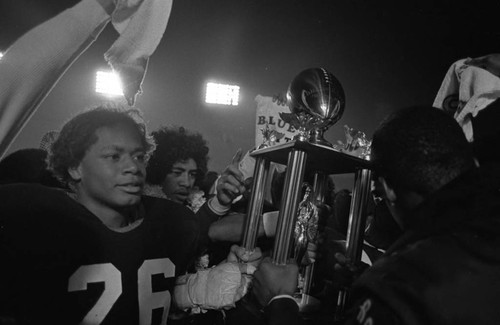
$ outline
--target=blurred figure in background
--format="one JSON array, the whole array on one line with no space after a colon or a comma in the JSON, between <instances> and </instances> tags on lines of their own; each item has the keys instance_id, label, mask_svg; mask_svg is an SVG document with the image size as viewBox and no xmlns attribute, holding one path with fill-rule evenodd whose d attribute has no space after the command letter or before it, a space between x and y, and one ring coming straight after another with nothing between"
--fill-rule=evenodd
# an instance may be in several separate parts
<instances>
[{"instance_id":1,"label":"blurred figure in background","mask_svg":"<svg viewBox=\"0 0 500 325\"><path fill-rule=\"evenodd\" d=\"M434 101L433 106L443 110L452 115L462 128L469 142L473 143L475 155L480 164L496 165L495 173L496 177L500 176L500 153L495 149L500 141L500 132L497 126L500 119L500 53L492 53L481 57L460 59L453 63L448 70Z\"/></svg>"},{"instance_id":2,"label":"blurred figure in background","mask_svg":"<svg viewBox=\"0 0 500 325\"><path fill-rule=\"evenodd\" d=\"M18 150L8 155L0 161L0 184L23 183L36 183L51 187L58 187L62 188L63 184L57 180L57 179L47 167L47 151L36 148L27 148Z\"/></svg>"},{"instance_id":3,"label":"blurred figure in background","mask_svg":"<svg viewBox=\"0 0 500 325\"><path fill-rule=\"evenodd\" d=\"M152 132L151 134L157 144L157 148L151 157L147 167L147 180L148 186L145 192L147 194L167 198L179 203L188 205L187 199L192 192L199 191L199 186L204 178L207 171L208 156L209 150L207 143L199 133L191 133L183 127L161 127L160 129Z\"/></svg>"}]
</instances>

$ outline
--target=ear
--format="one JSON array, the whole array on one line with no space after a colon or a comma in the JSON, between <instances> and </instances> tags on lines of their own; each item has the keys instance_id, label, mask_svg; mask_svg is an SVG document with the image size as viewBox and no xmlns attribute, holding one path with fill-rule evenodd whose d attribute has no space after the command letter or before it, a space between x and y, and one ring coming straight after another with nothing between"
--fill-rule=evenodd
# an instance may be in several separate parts
<instances>
[{"instance_id":1,"label":"ear","mask_svg":"<svg viewBox=\"0 0 500 325\"><path fill-rule=\"evenodd\" d=\"M77 182L81 180L81 172L80 165L73 167L68 168L68 173L73 180L73 181Z\"/></svg>"},{"instance_id":2,"label":"ear","mask_svg":"<svg viewBox=\"0 0 500 325\"><path fill-rule=\"evenodd\" d=\"M396 192L395 192L393 187L386 181L384 177L379 177L378 181L379 181L381 185L385 195L385 197L390 204L393 205L396 201L397 197Z\"/></svg>"}]
</instances>

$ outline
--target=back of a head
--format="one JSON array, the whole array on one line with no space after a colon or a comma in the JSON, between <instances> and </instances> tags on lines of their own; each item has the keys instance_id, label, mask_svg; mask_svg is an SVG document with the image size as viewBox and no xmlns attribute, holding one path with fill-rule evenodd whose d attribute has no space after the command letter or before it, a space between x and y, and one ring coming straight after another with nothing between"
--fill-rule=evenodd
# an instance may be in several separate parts
<instances>
[{"instance_id":1,"label":"back of a head","mask_svg":"<svg viewBox=\"0 0 500 325\"><path fill-rule=\"evenodd\" d=\"M45 150L34 148L27 148L18 150L10 154L0 161L0 184L19 183L36 183L54 187L59 187L60 185L50 171L48 170L46 161L47 153Z\"/></svg>"},{"instance_id":2,"label":"back of a head","mask_svg":"<svg viewBox=\"0 0 500 325\"><path fill-rule=\"evenodd\" d=\"M475 165L471 148L457 122L443 111L429 106L416 106L402 109L388 116L375 132L372 143L372 160L378 174L383 177L395 188L413 191L422 195L432 193Z\"/></svg>"}]
</instances>

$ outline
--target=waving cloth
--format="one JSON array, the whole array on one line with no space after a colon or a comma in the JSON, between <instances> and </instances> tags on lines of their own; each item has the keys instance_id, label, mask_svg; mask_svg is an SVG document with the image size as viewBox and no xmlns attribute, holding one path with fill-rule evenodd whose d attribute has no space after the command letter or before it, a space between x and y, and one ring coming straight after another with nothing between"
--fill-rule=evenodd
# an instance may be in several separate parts
<instances>
[{"instance_id":1,"label":"waving cloth","mask_svg":"<svg viewBox=\"0 0 500 325\"><path fill-rule=\"evenodd\" d=\"M444 110L453 115L462 128L469 142L474 140L471 117L476 117L479 112L500 97L500 78L486 70L475 66L467 65L469 58L459 60L452 64L445 77L434 101L433 106Z\"/></svg>"},{"instance_id":2,"label":"waving cloth","mask_svg":"<svg viewBox=\"0 0 500 325\"><path fill-rule=\"evenodd\" d=\"M124 95L129 105L134 106L136 95L142 92L141 85L145 75L149 58L155 50L159 43L164 33L170 15L172 4L172 0L121 0L117 2L116 7L112 15L112 23L114 27L120 34L120 36L105 54L105 59L115 71L119 74L123 84Z\"/></svg>"},{"instance_id":3,"label":"waving cloth","mask_svg":"<svg viewBox=\"0 0 500 325\"><path fill-rule=\"evenodd\" d=\"M106 57L113 68L119 72L125 82L125 95L129 103L133 105L136 96L140 91L140 86L145 74L148 59L158 44L167 24L173 0L118 0L83 0L32 29L14 42L9 48L0 61L0 135L0 158L5 154L11 144L64 73L97 38L111 19L120 36L107 52Z\"/></svg>"}]
</instances>

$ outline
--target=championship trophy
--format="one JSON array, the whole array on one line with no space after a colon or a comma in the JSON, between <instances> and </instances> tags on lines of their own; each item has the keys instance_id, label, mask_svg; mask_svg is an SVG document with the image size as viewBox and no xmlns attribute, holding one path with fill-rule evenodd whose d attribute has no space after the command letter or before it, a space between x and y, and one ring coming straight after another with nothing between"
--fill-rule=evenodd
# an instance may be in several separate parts
<instances>
[{"instance_id":1,"label":"championship trophy","mask_svg":"<svg viewBox=\"0 0 500 325\"><path fill-rule=\"evenodd\" d=\"M348 129L352 147L347 146L340 150L324 139L324 133L342 117L345 106L345 95L341 84L333 75L323 68L310 68L299 73L290 83L287 93L287 102L291 113L280 113L280 118L294 128L297 132L292 141L256 150L251 154L257 158L262 158L261 163L256 166L252 194L248 210L242 247L253 249L262 211L264 187L264 183L267 178L270 160L287 166L279 210L271 259L275 265L286 265L291 256L304 266L300 288L294 297L299 304L300 311L310 316L319 309L321 303L318 298L312 296L312 287L315 264L312 259L306 260L310 257L309 246L313 249L318 239L318 220L323 218L322 212L328 180L328 175L355 172L355 177L349 219L349 231L347 237L346 251L353 260L357 260L360 255L362 244L362 233L366 212L366 204L369 194L371 173L368 162L369 150L362 151L363 160L357 155L345 154L361 147L368 147L368 141L359 132L351 136L354 130ZM307 166L314 179L312 188L303 187ZM272 143L274 138L267 128L262 134L268 135L268 142Z\"/></svg>"},{"instance_id":2,"label":"championship trophy","mask_svg":"<svg viewBox=\"0 0 500 325\"><path fill-rule=\"evenodd\" d=\"M299 73L291 82L287 91L287 103L291 113L281 113L280 116L283 121L287 122L296 129L297 133L294 140L333 148L333 145L324 138L324 133L342 117L345 106L345 93L340 83L335 76L323 68L310 68ZM326 186L327 175L319 170L314 172L314 184L312 188L306 186L306 193L296 212L293 235L293 242L294 246L293 253L301 266L299 274L299 290L295 296L301 311L307 312L319 309L319 301L310 295L315 263L304 265L303 261L309 244L317 244L318 216L317 203L322 203ZM303 175L297 174L295 178L302 179ZM296 151L296 156L301 155L300 151ZM292 200L288 204L295 205Z\"/></svg>"},{"instance_id":3,"label":"championship trophy","mask_svg":"<svg viewBox=\"0 0 500 325\"><path fill-rule=\"evenodd\" d=\"M345 93L340 83L335 76L323 68L310 68L301 72L293 79L288 88L287 95L287 103L291 113L281 113L280 118L294 127L298 132L294 139L332 147L331 143L324 139L324 132L337 122L342 117L345 106Z\"/></svg>"}]
</instances>

